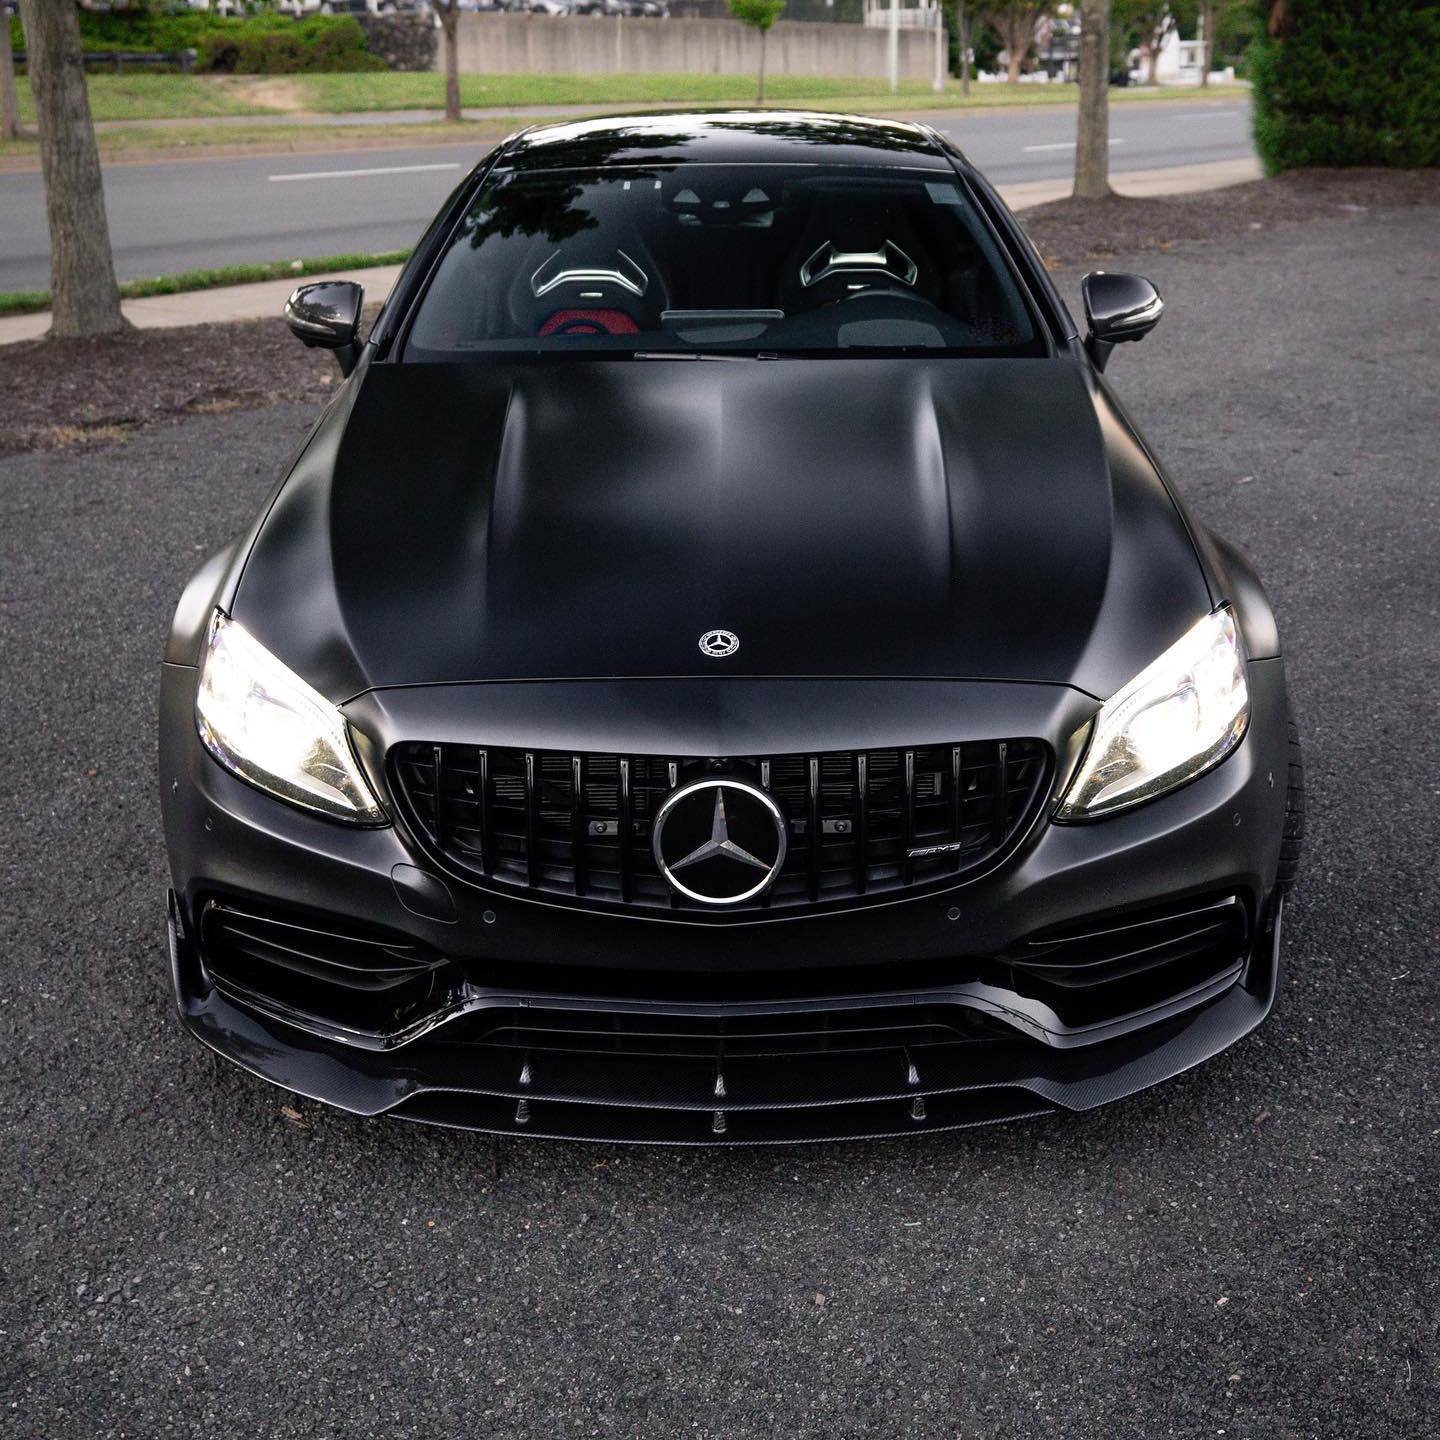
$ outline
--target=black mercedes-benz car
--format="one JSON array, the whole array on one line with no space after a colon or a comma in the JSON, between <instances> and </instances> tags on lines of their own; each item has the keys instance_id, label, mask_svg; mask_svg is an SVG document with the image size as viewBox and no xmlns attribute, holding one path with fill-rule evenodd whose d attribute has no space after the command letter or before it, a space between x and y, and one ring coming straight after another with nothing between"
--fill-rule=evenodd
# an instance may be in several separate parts
<instances>
[{"instance_id":1,"label":"black mercedes-benz car","mask_svg":"<svg viewBox=\"0 0 1440 1440\"><path fill-rule=\"evenodd\" d=\"M453 192L363 338L360 288L331 282L297 289L286 313L301 340L334 350L346 377L245 534L203 566L183 593L164 655L159 768L173 883L168 910L175 993L185 1026L255 1075L350 1111L489 1131L682 1143L750 1143L921 1132L1103 1104L1196 1065L1259 1025L1276 995L1281 909L1298 861L1303 784L1275 621L1250 565L1189 515L1101 375L1112 349L1155 325L1162 300L1143 278L1098 272L1085 278L1083 336L998 195L946 138L923 126L826 115L728 114L612 119L531 129L495 148Z\"/></svg>"}]
</instances>

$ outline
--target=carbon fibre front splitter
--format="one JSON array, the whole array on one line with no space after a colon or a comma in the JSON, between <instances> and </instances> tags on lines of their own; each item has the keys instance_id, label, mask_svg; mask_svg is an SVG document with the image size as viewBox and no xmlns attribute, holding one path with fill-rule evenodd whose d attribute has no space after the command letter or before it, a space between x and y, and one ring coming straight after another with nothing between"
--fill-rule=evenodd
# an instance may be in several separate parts
<instances>
[{"instance_id":1,"label":"carbon fibre front splitter","mask_svg":"<svg viewBox=\"0 0 1440 1440\"><path fill-rule=\"evenodd\" d=\"M930 1044L800 1053L678 1054L534 1048L450 1036L448 1026L411 1045L381 1053L321 1039L230 999L209 979L190 938L183 934L172 896L169 911L169 941L176 1000L182 1022L198 1039L241 1067L287 1090L360 1115L380 1115L483 1132L624 1143L752 1145L879 1137L956 1129L1061 1110L1085 1111L1128 1096L1203 1063L1259 1025L1273 1005L1278 977L1282 903L1277 900L1238 979L1223 994L1179 1015L1121 1037L1065 1050L1000 1032ZM559 997L496 992L495 1008L511 1014L551 1015ZM945 991L875 997L876 1006L898 1016L948 1003ZM697 1006L676 1007L676 1015L695 1016Z\"/></svg>"}]
</instances>

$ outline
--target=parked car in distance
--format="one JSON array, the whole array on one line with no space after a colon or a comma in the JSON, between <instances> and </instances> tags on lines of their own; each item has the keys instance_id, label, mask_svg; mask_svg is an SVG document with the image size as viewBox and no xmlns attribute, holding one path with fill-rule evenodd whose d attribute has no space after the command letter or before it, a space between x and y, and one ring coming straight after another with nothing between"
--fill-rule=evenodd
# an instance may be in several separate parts
<instances>
[{"instance_id":1,"label":"parked car in distance","mask_svg":"<svg viewBox=\"0 0 1440 1440\"><path fill-rule=\"evenodd\" d=\"M321 0L318 12L328 15L364 14L381 15L392 14L407 10L431 8L424 4L417 4L410 0Z\"/></svg>"},{"instance_id":2,"label":"parked car in distance","mask_svg":"<svg viewBox=\"0 0 1440 1440\"><path fill-rule=\"evenodd\" d=\"M333 350L346 377L250 527L198 570L179 602L161 668L159 775L171 877L167 914L174 994L184 1025L222 1056L285 1088L354 1112L499 1133L686 1144L755 1144L932 1131L1102 1105L1188 1070L1258 1027L1276 998L1283 910L1299 861L1304 781L1275 618L1252 567L1189 512L1112 392L1106 363L1161 320L1161 296L1142 276L1096 271L1084 277L1082 329L999 196L941 131L862 116L718 112L597 119L535 127L497 146L458 187L421 239L367 336L359 285L321 281L295 290L285 314L301 341Z\"/></svg>"},{"instance_id":3,"label":"parked car in distance","mask_svg":"<svg viewBox=\"0 0 1440 1440\"><path fill-rule=\"evenodd\" d=\"M639 18L668 18L670 13L669 7L664 0L574 0L573 13L591 15L620 16Z\"/></svg>"}]
</instances>

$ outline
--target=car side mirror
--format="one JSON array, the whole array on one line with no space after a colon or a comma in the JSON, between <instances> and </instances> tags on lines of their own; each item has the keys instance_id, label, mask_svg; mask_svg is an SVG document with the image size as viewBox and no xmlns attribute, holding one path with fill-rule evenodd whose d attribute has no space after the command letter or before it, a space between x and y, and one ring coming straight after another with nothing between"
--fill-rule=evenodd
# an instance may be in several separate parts
<instances>
[{"instance_id":1,"label":"car side mirror","mask_svg":"<svg viewBox=\"0 0 1440 1440\"><path fill-rule=\"evenodd\" d=\"M1115 344L1140 340L1155 327L1163 314L1163 300L1151 281L1136 275L1098 271L1087 274L1082 281L1082 297L1088 328L1086 349L1097 369L1103 370Z\"/></svg>"},{"instance_id":2,"label":"car side mirror","mask_svg":"<svg viewBox=\"0 0 1440 1440\"><path fill-rule=\"evenodd\" d=\"M359 358L359 335L364 295L363 287L355 282L327 281L298 287L283 307L285 319L292 333L308 347L324 348L334 351L343 374L349 376Z\"/></svg>"}]
</instances>

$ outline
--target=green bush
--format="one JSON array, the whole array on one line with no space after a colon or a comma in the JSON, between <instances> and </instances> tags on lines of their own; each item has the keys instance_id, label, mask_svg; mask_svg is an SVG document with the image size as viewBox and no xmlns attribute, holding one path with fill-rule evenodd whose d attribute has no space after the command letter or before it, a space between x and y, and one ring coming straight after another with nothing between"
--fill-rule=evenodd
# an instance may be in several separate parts
<instances>
[{"instance_id":1,"label":"green bush","mask_svg":"<svg viewBox=\"0 0 1440 1440\"><path fill-rule=\"evenodd\" d=\"M189 49L198 51L198 69L234 73L281 73L385 70L385 62L367 51L362 30L353 16L312 16L299 21L275 12L247 17L224 17L198 12L168 14L140 9L118 9L106 12L80 10L81 43L86 50L154 51L166 53ZM15 48L24 48L20 22L17 16L10 21Z\"/></svg>"},{"instance_id":2,"label":"green bush","mask_svg":"<svg viewBox=\"0 0 1440 1440\"><path fill-rule=\"evenodd\" d=\"M275 24L240 21L232 28L205 34L198 45L201 70L249 74L386 70L384 61L366 51L363 30L352 16L318 17Z\"/></svg>"},{"instance_id":3,"label":"green bush","mask_svg":"<svg viewBox=\"0 0 1440 1440\"><path fill-rule=\"evenodd\" d=\"M1249 54L1254 91L1254 122L1256 147L1269 173L1305 166L1375 166L1419 167L1440 164L1440 7L1432 0L1287 0L1280 34L1267 34L1272 0L1255 0L1259 35Z\"/></svg>"}]
</instances>

